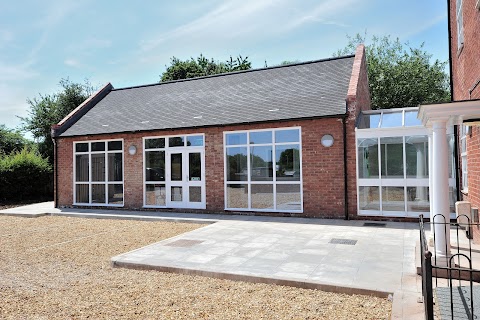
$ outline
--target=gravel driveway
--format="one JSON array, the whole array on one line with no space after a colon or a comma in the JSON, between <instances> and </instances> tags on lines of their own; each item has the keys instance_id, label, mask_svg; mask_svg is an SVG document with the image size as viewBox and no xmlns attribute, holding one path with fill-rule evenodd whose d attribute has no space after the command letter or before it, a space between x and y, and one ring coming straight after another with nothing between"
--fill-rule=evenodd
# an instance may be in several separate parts
<instances>
[{"instance_id":1,"label":"gravel driveway","mask_svg":"<svg viewBox=\"0 0 480 320\"><path fill-rule=\"evenodd\" d=\"M0 216L0 319L79 319L90 318L159 319L386 319L391 311L391 303L384 299L364 296L353 296L303 289L262 284L255 284L168 273L110 268L109 261L111 257L130 250L198 228L203 225L183 223L84 219L60 217L24 218Z\"/></svg>"}]
</instances>

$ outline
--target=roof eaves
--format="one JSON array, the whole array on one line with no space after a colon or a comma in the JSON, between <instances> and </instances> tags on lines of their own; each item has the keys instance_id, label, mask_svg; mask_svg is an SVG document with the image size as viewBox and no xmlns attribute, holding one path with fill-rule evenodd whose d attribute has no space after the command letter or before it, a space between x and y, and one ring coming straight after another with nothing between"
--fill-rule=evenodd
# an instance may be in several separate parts
<instances>
[{"instance_id":1,"label":"roof eaves","mask_svg":"<svg viewBox=\"0 0 480 320\"><path fill-rule=\"evenodd\" d=\"M60 121L58 124L52 125L51 130L51 134L52 138L58 137L75 123L92 108L100 101L111 91L113 90L113 87L110 82L109 82L93 94L88 98L81 104Z\"/></svg>"}]
</instances>

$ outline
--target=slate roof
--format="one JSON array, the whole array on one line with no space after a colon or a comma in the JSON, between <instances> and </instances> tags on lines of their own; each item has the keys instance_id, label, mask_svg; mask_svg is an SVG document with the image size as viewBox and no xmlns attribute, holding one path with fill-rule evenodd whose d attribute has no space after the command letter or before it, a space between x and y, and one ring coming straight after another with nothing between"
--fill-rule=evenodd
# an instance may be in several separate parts
<instances>
[{"instance_id":1,"label":"slate roof","mask_svg":"<svg viewBox=\"0 0 480 320\"><path fill-rule=\"evenodd\" d=\"M354 55L283 66L237 72L199 78L168 82L158 84L118 89L113 89L67 129L59 136L72 136L149 130L197 127L293 119L342 115L346 113L346 98L354 60Z\"/></svg>"}]
</instances>

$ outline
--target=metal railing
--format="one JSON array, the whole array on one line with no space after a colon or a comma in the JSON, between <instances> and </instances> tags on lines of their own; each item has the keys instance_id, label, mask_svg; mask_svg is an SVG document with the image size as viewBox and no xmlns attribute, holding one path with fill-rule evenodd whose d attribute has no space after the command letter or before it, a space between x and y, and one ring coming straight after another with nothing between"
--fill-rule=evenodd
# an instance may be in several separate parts
<instances>
[{"instance_id":1,"label":"metal railing","mask_svg":"<svg viewBox=\"0 0 480 320\"><path fill-rule=\"evenodd\" d=\"M425 311L425 319L431 320L441 316L441 319L453 319L457 318L476 319L477 317L474 312L474 289L473 282L479 282L480 276L474 277L474 274L480 275L480 271L473 269L472 262L472 252L471 243L472 227L480 225L471 223L469 217L465 215L459 216L455 222L446 222L444 215L435 215L432 222L433 228L438 233L440 229L449 240L453 230L457 247L451 247L457 250L445 261L437 261L437 256L429 250L428 241L425 232L425 224L422 214L419 222L420 230L420 242L422 289L422 294ZM466 231L468 242L468 248L462 248L460 244L461 233ZM437 253L435 232L434 231L433 238L434 246L432 251ZM448 253L448 241L445 241L445 252ZM439 225L444 227L438 228Z\"/></svg>"}]
</instances>

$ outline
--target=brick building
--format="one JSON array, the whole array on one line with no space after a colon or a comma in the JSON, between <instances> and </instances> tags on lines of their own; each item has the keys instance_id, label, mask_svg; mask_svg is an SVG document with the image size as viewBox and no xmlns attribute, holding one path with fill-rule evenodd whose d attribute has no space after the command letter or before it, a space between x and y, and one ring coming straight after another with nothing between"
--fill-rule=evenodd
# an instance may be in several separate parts
<instances>
[{"instance_id":1,"label":"brick building","mask_svg":"<svg viewBox=\"0 0 480 320\"><path fill-rule=\"evenodd\" d=\"M449 24L450 46L450 60L452 99L458 105L470 105L471 111L464 116L463 123L458 125L458 144L460 188L462 200L469 201L473 207L480 208L480 128L478 124L480 116L480 72L480 2L476 0L449 1ZM476 234L477 241L480 237Z\"/></svg>"},{"instance_id":2,"label":"brick building","mask_svg":"<svg viewBox=\"0 0 480 320\"><path fill-rule=\"evenodd\" d=\"M71 206L84 207L115 207L164 211L213 212L217 213L242 212L261 214L343 218L356 215L357 205L355 134L355 122L360 111L370 109L370 99L363 44L357 48L355 55L282 66L128 88L114 89L110 83L99 90L52 129L55 145L55 203L57 207Z\"/></svg>"}]
</instances>

